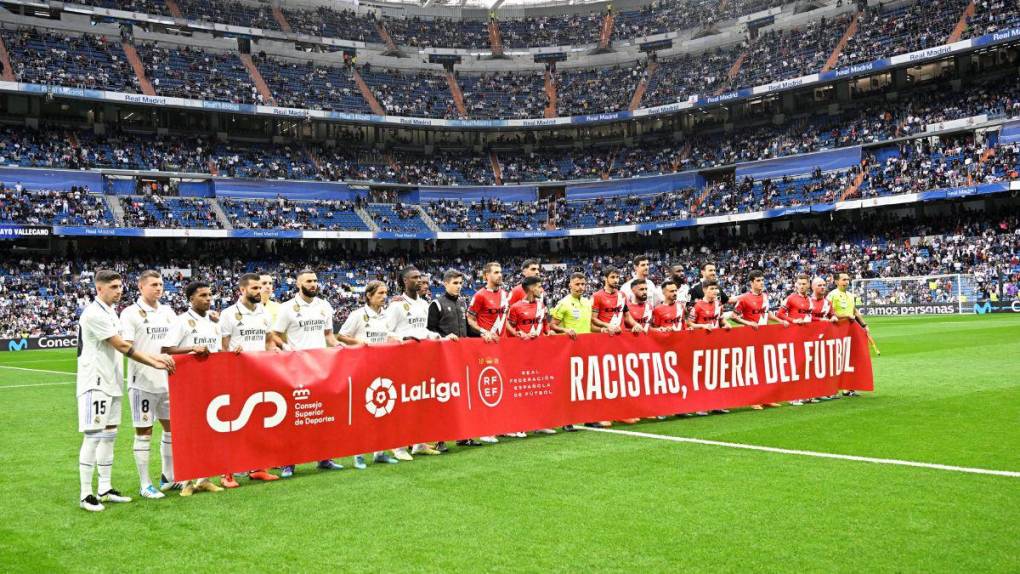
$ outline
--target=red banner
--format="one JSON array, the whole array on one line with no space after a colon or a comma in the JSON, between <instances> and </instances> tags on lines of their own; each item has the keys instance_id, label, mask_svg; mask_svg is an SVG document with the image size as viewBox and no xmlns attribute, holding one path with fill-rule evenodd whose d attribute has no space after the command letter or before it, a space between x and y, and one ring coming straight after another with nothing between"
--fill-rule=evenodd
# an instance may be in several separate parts
<instances>
[{"instance_id":1,"label":"red banner","mask_svg":"<svg viewBox=\"0 0 1020 574\"><path fill-rule=\"evenodd\" d=\"M175 475L179 480L390 449L402 445L532 430L588 421L657 416L832 395L838 389L873 390L873 376L865 331L852 322L787 327L738 328L731 331L601 335L543 337L528 341L509 339L490 344L479 340L409 342L358 348L275 353L218 353L203 359L193 356L180 357L177 371L170 379Z\"/></svg>"}]
</instances>

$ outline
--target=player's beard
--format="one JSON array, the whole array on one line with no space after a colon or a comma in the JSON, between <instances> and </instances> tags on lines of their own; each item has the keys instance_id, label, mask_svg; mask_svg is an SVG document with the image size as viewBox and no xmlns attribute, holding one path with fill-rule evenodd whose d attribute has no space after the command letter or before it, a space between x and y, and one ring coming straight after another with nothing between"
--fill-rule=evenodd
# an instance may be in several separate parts
<instances>
[{"instance_id":1,"label":"player's beard","mask_svg":"<svg viewBox=\"0 0 1020 574\"><path fill-rule=\"evenodd\" d=\"M252 305L256 305L262 302L261 293L253 295L248 295L246 298L247 302Z\"/></svg>"},{"instance_id":2,"label":"player's beard","mask_svg":"<svg viewBox=\"0 0 1020 574\"><path fill-rule=\"evenodd\" d=\"M316 297L318 292L318 288L309 289L302 286L300 289L301 294L308 298L312 298Z\"/></svg>"}]
</instances>

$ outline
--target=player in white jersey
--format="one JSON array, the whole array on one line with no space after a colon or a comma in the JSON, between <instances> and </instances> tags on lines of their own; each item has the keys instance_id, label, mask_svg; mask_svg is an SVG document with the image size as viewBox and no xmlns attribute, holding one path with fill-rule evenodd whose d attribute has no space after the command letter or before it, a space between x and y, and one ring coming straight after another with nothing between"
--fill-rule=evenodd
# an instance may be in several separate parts
<instances>
[{"instance_id":1,"label":"player in white jersey","mask_svg":"<svg viewBox=\"0 0 1020 574\"><path fill-rule=\"evenodd\" d=\"M178 316L173 327L162 348L162 352L172 355L193 354L203 356L220 351L219 327L214 321L210 310L212 299L212 292L208 283L194 280L185 287L185 295L189 303L189 310ZM181 496L190 496L196 491L217 492L223 489L203 477L195 481L188 481L181 487Z\"/></svg>"},{"instance_id":2,"label":"player in white jersey","mask_svg":"<svg viewBox=\"0 0 1020 574\"><path fill-rule=\"evenodd\" d=\"M130 498L122 495L111 486L112 465L117 428L121 417L121 399L123 392L122 353L132 360L166 372L173 372L174 360L166 355L151 354L138 350L121 336L121 325L114 308L122 296L123 284L119 274L109 270L98 270L95 274L96 298L84 310L79 320L78 331L78 359L76 396L78 401L79 429L84 435L79 457L80 487L80 507L89 511L101 511L105 509L100 501L115 502L130 502ZM93 492L92 484L94 471L98 466L99 479L99 499Z\"/></svg>"},{"instance_id":3,"label":"player in white jersey","mask_svg":"<svg viewBox=\"0 0 1020 574\"><path fill-rule=\"evenodd\" d=\"M633 286L636 280L642 280L647 286L647 305L653 309L665 301L664 297L660 288L652 282L649 276L650 272L650 258L645 255L640 255L633 260L633 277L622 285L620 287L620 291L626 295L628 302L637 303L633 291Z\"/></svg>"},{"instance_id":4,"label":"player in white jersey","mask_svg":"<svg viewBox=\"0 0 1020 574\"><path fill-rule=\"evenodd\" d=\"M238 287L239 298L235 304L225 309L220 315L219 332L221 339L220 350L238 353L280 350L276 337L271 332L272 321L269 313L262 303L263 281L259 275L252 273L246 273L239 278ZM263 469L248 471L249 480L272 481L280 478ZM239 486L232 475L226 474L221 477L221 485L228 488Z\"/></svg>"},{"instance_id":5,"label":"player in white jersey","mask_svg":"<svg viewBox=\"0 0 1020 574\"><path fill-rule=\"evenodd\" d=\"M392 299L385 312L389 333L400 340L414 340L441 339L440 334L427 330L429 301L420 296L421 273L413 266L405 266L400 272L403 292ZM455 334L448 338L456 339Z\"/></svg>"},{"instance_id":6,"label":"player in white jersey","mask_svg":"<svg viewBox=\"0 0 1020 574\"><path fill-rule=\"evenodd\" d=\"M319 285L315 271L303 270L296 275L296 281L299 291L294 298L282 304L273 326L273 332L284 344L284 348L290 350L307 350L337 347L341 344L334 335L333 330L334 309L325 299L319 297ZM318 462L318 468L324 470L340 470L344 467L331 460L327 459ZM282 467L281 479L293 476L294 464Z\"/></svg>"},{"instance_id":7,"label":"player in white jersey","mask_svg":"<svg viewBox=\"0 0 1020 574\"><path fill-rule=\"evenodd\" d=\"M412 340L441 339L440 334L427 330L429 302L420 296L421 271L410 265L401 269L399 275L403 289L403 293L393 298L385 311L388 333L399 340ZM441 452L426 443L413 445L412 454L437 455ZM414 460L404 447L393 450L397 459L405 461ZM457 335L451 334L446 339L457 340Z\"/></svg>"},{"instance_id":8,"label":"player in white jersey","mask_svg":"<svg viewBox=\"0 0 1020 574\"><path fill-rule=\"evenodd\" d=\"M166 372L140 364L130 363L128 367L128 390L133 422L135 428L134 455L140 481L140 493L145 498L157 499L164 497L160 491L179 486L174 483L173 474L172 449L168 379ZM176 315L170 307L159 302L164 290L161 274L155 270L145 270L138 278L139 300L123 309L120 316L125 340L135 345L136 349L151 354L159 354L176 322ZM149 474L150 447L154 420L158 420L163 430L160 447L162 470L159 490L153 486Z\"/></svg>"},{"instance_id":9,"label":"player in white jersey","mask_svg":"<svg viewBox=\"0 0 1020 574\"><path fill-rule=\"evenodd\" d=\"M349 342L356 344L374 344L400 340L390 334L384 310L388 294L388 289L384 282L373 280L366 285L365 296L366 305L351 312L341 327L338 335L345 344ZM400 461L383 451L376 451L374 455L374 462L394 464ZM354 468L361 470L367 468L363 455L356 455L354 459Z\"/></svg>"}]
</instances>

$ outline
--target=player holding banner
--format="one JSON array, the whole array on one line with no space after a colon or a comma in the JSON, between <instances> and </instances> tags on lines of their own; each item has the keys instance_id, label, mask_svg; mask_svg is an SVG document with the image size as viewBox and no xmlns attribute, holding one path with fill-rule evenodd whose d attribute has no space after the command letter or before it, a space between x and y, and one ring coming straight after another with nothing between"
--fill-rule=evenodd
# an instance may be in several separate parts
<instances>
[{"instance_id":1,"label":"player holding banner","mask_svg":"<svg viewBox=\"0 0 1020 574\"><path fill-rule=\"evenodd\" d=\"M703 330L710 333L718 327L728 331L732 328L722 315L723 303L719 300L720 294L720 289L717 279L706 279L700 283L702 298L694 302L688 313L688 327L693 330ZM726 409L714 409L713 413L725 414L730 412ZM710 413L705 411L697 411L697 416L706 416Z\"/></svg>"},{"instance_id":2,"label":"player holding banner","mask_svg":"<svg viewBox=\"0 0 1020 574\"><path fill-rule=\"evenodd\" d=\"M643 332L644 328L637 323L629 311L627 297L619 288L621 275L617 268L608 267L603 271L604 281L604 287L594 294L592 306L592 331L601 333L620 334L623 326L634 332ZM620 421L629 424L639 423L639 418L630 418ZM599 421L596 426L607 427L611 426L611 421ZM596 423L589 423L590 427Z\"/></svg>"},{"instance_id":3,"label":"player holding banner","mask_svg":"<svg viewBox=\"0 0 1020 574\"><path fill-rule=\"evenodd\" d=\"M165 497L161 491L176 487L173 475L173 469L168 377L166 371L152 368L144 364L132 362L128 366L128 391L135 433L133 451L140 482L140 495L145 498L156 499ZM176 321L176 315L168 305L161 305L160 300L164 292L163 278L158 270L144 270L138 278L139 297L135 303L125 308L120 315L125 341L133 344L140 350L151 355L159 354ZM153 424L158 419L163 430L160 446L162 469L159 490L153 486L149 474L150 448Z\"/></svg>"},{"instance_id":4,"label":"player holding banner","mask_svg":"<svg viewBox=\"0 0 1020 574\"><path fill-rule=\"evenodd\" d=\"M650 294L651 281L641 278L636 278L631 280L631 300L628 306L628 311L636 326L640 328L641 332L647 332L651 326L654 307Z\"/></svg>"},{"instance_id":5,"label":"player holding banner","mask_svg":"<svg viewBox=\"0 0 1020 574\"><path fill-rule=\"evenodd\" d=\"M154 369L172 373L175 367L173 359L166 355L151 355L137 349L121 337L122 323L118 319L114 307L121 299L123 287L121 276L112 270L97 270L94 277L96 297L84 310L78 322L78 348L76 382L76 394L78 402L79 430L84 435L79 455L80 508L96 513L105 509L101 502L130 502L131 500L112 487L112 468L117 430L121 416L121 401L123 394L123 356ZM98 499L93 490L93 476L98 466Z\"/></svg>"},{"instance_id":6,"label":"player holding banner","mask_svg":"<svg viewBox=\"0 0 1020 574\"><path fill-rule=\"evenodd\" d=\"M191 354L206 356L220 350L221 340L217 324L212 321L209 312L213 295L208 282L194 281L185 286L185 295L189 302L189 310L178 316L175 325L162 348L162 352L170 355ZM187 481L181 489L181 496L191 496L195 491L218 492L224 490L204 477L195 481ZM224 482L228 479L236 486L231 477L224 475Z\"/></svg>"},{"instance_id":7,"label":"player holding banner","mask_svg":"<svg viewBox=\"0 0 1020 574\"><path fill-rule=\"evenodd\" d=\"M271 330L272 316L264 305L265 277L250 272L239 277L238 286L239 299L234 304L224 310L219 321L220 349L235 353L279 350L277 341ZM280 478L263 469L248 471L249 480L272 481ZM231 474L226 474L221 477L221 485L227 488L233 488L239 485ZM271 290L271 279L269 283Z\"/></svg>"},{"instance_id":8,"label":"player holding banner","mask_svg":"<svg viewBox=\"0 0 1020 574\"><path fill-rule=\"evenodd\" d=\"M468 309L467 321L470 328L478 332L483 339L488 342L497 342L504 334L505 325L510 304L510 296L502 287L503 279L501 265L495 262L488 262L483 266L482 275L486 283L485 287L474 294Z\"/></svg>"},{"instance_id":9,"label":"player holding banner","mask_svg":"<svg viewBox=\"0 0 1020 574\"><path fill-rule=\"evenodd\" d=\"M651 327L660 332L680 331L684 330L685 324L686 310L684 304L680 299L680 284L671 279L662 283L661 288L665 302L653 309Z\"/></svg>"},{"instance_id":10,"label":"player holding banner","mask_svg":"<svg viewBox=\"0 0 1020 574\"><path fill-rule=\"evenodd\" d=\"M373 280L366 285L364 294L366 305L351 312L341 327L339 332L341 336L352 340L360 344L372 344L400 340L391 335L384 311L388 293L388 289L384 282ZM395 464L399 461L383 451L374 452L374 462L379 463ZM354 467L359 470L367 468L363 455L355 455L354 460Z\"/></svg>"},{"instance_id":11,"label":"player holding banner","mask_svg":"<svg viewBox=\"0 0 1020 574\"><path fill-rule=\"evenodd\" d=\"M548 311L544 301L544 290L541 279L535 275L524 278L521 285L525 294L524 299L511 306L508 314L507 329L510 336L526 340L532 339L548 334L549 330L548 319ZM556 434L555 429L546 428L535 431L541 434ZM527 436L522 432L515 435L519 437Z\"/></svg>"},{"instance_id":12,"label":"player holding banner","mask_svg":"<svg viewBox=\"0 0 1020 574\"><path fill-rule=\"evenodd\" d=\"M292 299L281 305L272 328L274 335L280 339L288 350L305 350L330 348L341 346L333 332L333 324L334 310L328 302L319 296L319 285L316 273L307 269L298 272L296 276L297 293ZM342 470L343 467L332 460L328 459L318 462L318 469L323 470ZM294 474L295 464L282 467L281 478L289 478Z\"/></svg>"},{"instance_id":13,"label":"player holding banner","mask_svg":"<svg viewBox=\"0 0 1020 574\"><path fill-rule=\"evenodd\" d=\"M785 327L789 325L787 321L780 319L771 311L770 298L764 291L764 275L763 271L757 269L750 271L750 291L738 296L734 307L732 319L738 323L756 330L761 326L767 325L771 321L781 324ZM763 410L764 406L759 403L750 407L755 410ZM780 407L780 403L768 403L769 407Z\"/></svg>"}]
</instances>

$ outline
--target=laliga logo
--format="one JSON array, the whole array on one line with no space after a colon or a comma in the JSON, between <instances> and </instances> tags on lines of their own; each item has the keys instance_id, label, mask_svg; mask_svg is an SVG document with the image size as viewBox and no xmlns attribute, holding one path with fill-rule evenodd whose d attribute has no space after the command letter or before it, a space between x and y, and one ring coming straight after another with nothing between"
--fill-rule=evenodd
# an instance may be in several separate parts
<instances>
[{"instance_id":1,"label":"laliga logo","mask_svg":"<svg viewBox=\"0 0 1020 574\"><path fill-rule=\"evenodd\" d=\"M397 394L393 381L386 378L378 377L374 379L366 390L366 402L365 406L368 412L378 419L392 412L395 406Z\"/></svg>"},{"instance_id":2,"label":"laliga logo","mask_svg":"<svg viewBox=\"0 0 1020 574\"><path fill-rule=\"evenodd\" d=\"M272 403L277 408L272 416L264 417L263 428L272 428L280 424L286 416L287 405L283 396L276 392L269 391L255 393L248 397L238 417L232 421L225 421L219 418L218 411L222 408L230 405L230 396L226 394L216 396L207 407L206 416L209 426L216 432L224 433L237 431L243 428L248 422L256 406L262 403ZM294 391L297 397L298 391Z\"/></svg>"}]
</instances>

